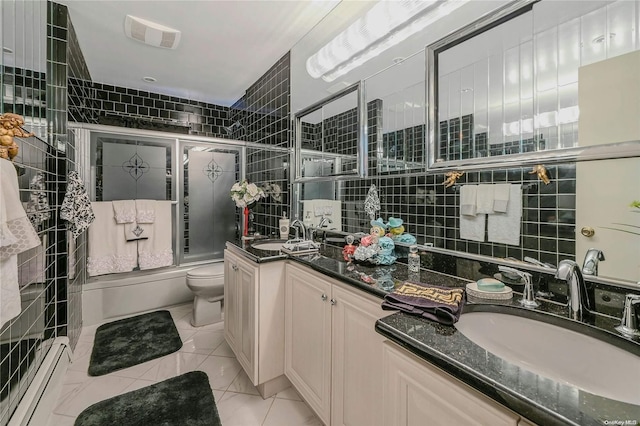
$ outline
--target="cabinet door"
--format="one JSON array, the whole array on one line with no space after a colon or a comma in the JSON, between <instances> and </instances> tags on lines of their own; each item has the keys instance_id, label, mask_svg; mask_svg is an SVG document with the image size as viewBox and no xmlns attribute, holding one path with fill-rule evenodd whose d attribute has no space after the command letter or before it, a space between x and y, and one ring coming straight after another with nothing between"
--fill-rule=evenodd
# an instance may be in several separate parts
<instances>
[{"instance_id":1,"label":"cabinet door","mask_svg":"<svg viewBox=\"0 0 640 426\"><path fill-rule=\"evenodd\" d=\"M432 426L457 424L468 425L517 425L519 416L507 410L456 379L405 351L397 348L393 343L386 342L383 347L383 372L384 376L382 396L380 402L385 404L384 417L384 425L417 426L428 425Z\"/></svg>"},{"instance_id":2,"label":"cabinet door","mask_svg":"<svg viewBox=\"0 0 640 426\"><path fill-rule=\"evenodd\" d=\"M238 301L238 272L237 257L225 249L224 260L225 271L224 280L224 323L225 339L234 352L237 350L239 338L239 319L238 314L239 310Z\"/></svg>"},{"instance_id":3,"label":"cabinet door","mask_svg":"<svg viewBox=\"0 0 640 426\"><path fill-rule=\"evenodd\" d=\"M285 283L285 374L303 397L325 424L329 424L330 417L331 375L331 284L317 276L288 263Z\"/></svg>"},{"instance_id":4,"label":"cabinet door","mask_svg":"<svg viewBox=\"0 0 640 426\"><path fill-rule=\"evenodd\" d=\"M257 272L256 268L243 262L238 262L237 278L238 298L239 339L236 343L238 349L236 353L238 360L253 383L257 383L257 368L256 361L257 357L256 348L257 337L255 295L257 288Z\"/></svg>"},{"instance_id":5,"label":"cabinet door","mask_svg":"<svg viewBox=\"0 0 640 426\"><path fill-rule=\"evenodd\" d=\"M382 368L383 343L385 339L375 331L375 321L386 315L380 306L381 299L370 298L365 294L355 294L334 284L332 290L332 296L335 301L332 313L332 388L331 425L338 426L383 425L381 390L383 381Z\"/></svg>"}]
</instances>

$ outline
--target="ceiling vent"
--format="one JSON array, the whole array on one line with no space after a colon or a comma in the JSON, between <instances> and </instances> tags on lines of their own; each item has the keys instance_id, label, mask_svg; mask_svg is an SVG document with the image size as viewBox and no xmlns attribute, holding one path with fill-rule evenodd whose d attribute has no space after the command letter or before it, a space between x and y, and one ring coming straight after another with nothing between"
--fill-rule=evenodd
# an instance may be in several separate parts
<instances>
[{"instance_id":1,"label":"ceiling vent","mask_svg":"<svg viewBox=\"0 0 640 426\"><path fill-rule=\"evenodd\" d=\"M178 45L181 37L181 31L164 26L160 24L133 16L127 15L125 19L125 34L132 39L139 41L151 46L171 49L175 49Z\"/></svg>"}]
</instances>

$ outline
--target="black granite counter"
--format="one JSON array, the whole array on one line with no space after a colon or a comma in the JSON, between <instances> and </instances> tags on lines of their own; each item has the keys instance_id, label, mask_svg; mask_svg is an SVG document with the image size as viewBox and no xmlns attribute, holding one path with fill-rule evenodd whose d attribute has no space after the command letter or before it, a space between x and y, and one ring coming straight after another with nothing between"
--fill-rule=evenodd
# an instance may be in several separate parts
<instances>
[{"instance_id":1,"label":"black granite counter","mask_svg":"<svg viewBox=\"0 0 640 426\"><path fill-rule=\"evenodd\" d=\"M540 425L592 425L615 424L640 425L640 406L633 405L591 394L575 387L539 375L519 367L487 351L470 340L452 326L444 326L428 320L402 313L395 313L377 321L375 325L376 331L522 416ZM463 287L470 281L434 271L422 269L419 275L411 274L405 264L399 263L389 266L376 266L356 264L349 265L343 260L340 247L325 246L319 253L291 256L276 252L260 250L245 242L229 242L255 262L290 259L381 298L391 290L388 286L390 277L395 285L407 280L452 287ZM496 311L531 317L590 335L634 353L639 357L638 365L629 368L640 368L640 345L615 335L613 328L619 321L605 316L591 315L584 322L569 321L566 307L556 303L541 301L541 307L534 311L521 308L517 302L518 296L514 295L513 299L501 302L489 302L469 297L462 314L475 311ZM558 356L580 356L580 354L563 354Z\"/></svg>"}]
</instances>

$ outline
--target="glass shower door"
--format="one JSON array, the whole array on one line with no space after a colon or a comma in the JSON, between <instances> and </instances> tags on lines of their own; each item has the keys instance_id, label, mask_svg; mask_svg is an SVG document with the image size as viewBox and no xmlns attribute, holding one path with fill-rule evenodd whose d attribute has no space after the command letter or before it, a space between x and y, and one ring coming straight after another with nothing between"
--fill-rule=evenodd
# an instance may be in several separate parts
<instances>
[{"instance_id":1,"label":"glass shower door","mask_svg":"<svg viewBox=\"0 0 640 426\"><path fill-rule=\"evenodd\" d=\"M241 147L226 145L180 141L184 177L180 195L182 224L182 250L180 263L193 262L223 258L226 241L237 238L238 210L230 197L230 189L234 182L239 181L241 176Z\"/></svg>"}]
</instances>

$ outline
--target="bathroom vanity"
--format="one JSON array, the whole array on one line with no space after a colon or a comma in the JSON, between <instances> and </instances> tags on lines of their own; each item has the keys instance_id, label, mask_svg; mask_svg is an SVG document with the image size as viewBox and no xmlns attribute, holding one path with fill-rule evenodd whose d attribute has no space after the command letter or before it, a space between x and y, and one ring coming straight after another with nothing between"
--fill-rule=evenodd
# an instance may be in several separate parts
<instances>
[{"instance_id":1,"label":"bathroom vanity","mask_svg":"<svg viewBox=\"0 0 640 426\"><path fill-rule=\"evenodd\" d=\"M457 329L405 314L381 309L380 303L386 292L363 277L390 272L394 280L403 281L410 277L406 265L398 263L388 270L362 265L348 267L341 257L339 249L328 246L319 253L288 257L281 253L260 251L245 244L228 242L224 260L229 269L225 282L229 287L225 325L225 335L245 370L262 393L261 384L283 374L325 424L405 425L434 423L443 419L463 424L529 425L597 425L607 421L640 419L640 405L619 401L584 391L553 376L537 374L535 368L523 368L486 350ZM518 306L516 299L492 304L470 298L462 314L484 311L507 312L518 317L529 315ZM464 286L469 280L421 269L420 281L455 287ZM565 308L557 304L544 302L535 315L560 318ZM632 369L640 364L640 343L629 341L626 349L631 348ZM599 319L597 327L609 329L616 325L614 320ZM562 352L560 357L578 357L582 355ZM538 338L534 345L552 344Z\"/></svg>"}]
</instances>

